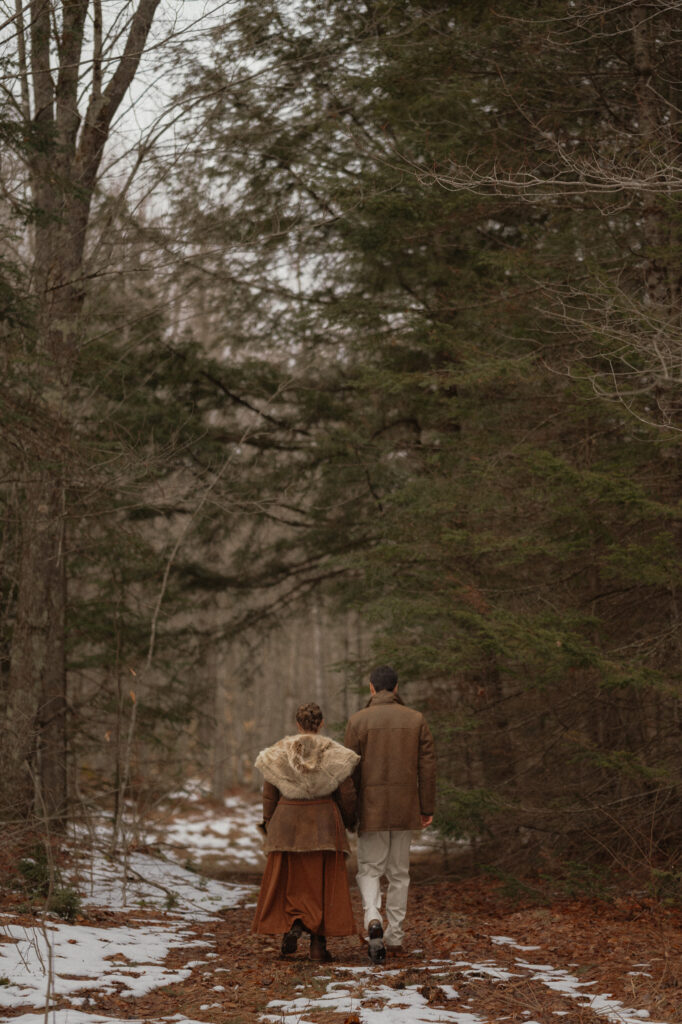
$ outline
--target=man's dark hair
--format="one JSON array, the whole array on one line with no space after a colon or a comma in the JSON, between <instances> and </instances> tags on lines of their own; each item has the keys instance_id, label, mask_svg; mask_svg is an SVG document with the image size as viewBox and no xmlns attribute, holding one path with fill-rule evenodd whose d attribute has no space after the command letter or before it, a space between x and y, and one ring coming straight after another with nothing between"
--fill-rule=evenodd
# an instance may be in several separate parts
<instances>
[{"instance_id":1,"label":"man's dark hair","mask_svg":"<svg viewBox=\"0 0 682 1024\"><path fill-rule=\"evenodd\" d=\"M384 690L394 690L398 682L398 677L396 672L389 665L384 665L374 668L370 674L370 681L377 692Z\"/></svg>"}]
</instances>

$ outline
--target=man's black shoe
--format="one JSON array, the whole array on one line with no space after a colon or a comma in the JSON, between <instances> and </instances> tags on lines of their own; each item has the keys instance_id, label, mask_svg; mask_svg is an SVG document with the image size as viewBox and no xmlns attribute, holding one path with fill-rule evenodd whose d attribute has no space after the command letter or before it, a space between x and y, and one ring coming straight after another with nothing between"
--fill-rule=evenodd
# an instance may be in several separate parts
<instances>
[{"instance_id":1,"label":"man's black shoe","mask_svg":"<svg viewBox=\"0 0 682 1024\"><path fill-rule=\"evenodd\" d=\"M368 930L368 954L373 963L383 963L386 957L386 952L383 940L383 928L379 920L374 920L369 923Z\"/></svg>"}]
</instances>

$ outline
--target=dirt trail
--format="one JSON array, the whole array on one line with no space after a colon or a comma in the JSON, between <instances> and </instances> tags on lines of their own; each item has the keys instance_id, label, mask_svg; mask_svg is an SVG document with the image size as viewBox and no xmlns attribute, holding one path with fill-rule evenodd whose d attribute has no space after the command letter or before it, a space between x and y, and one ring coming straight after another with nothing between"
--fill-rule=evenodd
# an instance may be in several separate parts
<instances>
[{"instance_id":1,"label":"dirt trail","mask_svg":"<svg viewBox=\"0 0 682 1024\"><path fill-rule=\"evenodd\" d=\"M605 1021L660 1021L672 1024L682 1021L682 922L679 914L649 903L568 901L545 906L518 906L505 899L493 882L476 880L463 883L451 881L413 886L408 911L408 956L389 958L383 968L370 965L363 941L351 938L329 940L336 962L322 966L307 959L307 940L302 939L299 953L284 960L279 957L279 942L249 934L253 908L247 905L227 910L210 927L214 955L198 960L195 946L174 948L165 964L171 970L194 964L186 981L157 989L139 1000L120 995L88 996L87 1009L110 1017L155 1020L179 1015L186 1020L251 1024L265 1019L290 1024L394 1024L398 1012L403 1024L422 1021L465 1024L501 1021L553 1024L562 1016L570 1024L601 1024ZM195 932L205 937L205 926Z\"/></svg>"},{"instance_id":2,"label":"dirt trail","mask_svg":"<svg viewBox=\"0 0 682 1024\"><path fill-rule=\"evenodd\" d=\"M323 966L309 961L305 937L297 954L281 960L278 940L251 935L250 928L263 861L259 845L257 800L242 796L229 798L224 807L195 804L165 816L140 847L117 865L101 854L96 861L79 843L72 852L77 878L94 880L88 903L73 926L51 919L57 977L49 1020L53 1024L116 1024L121 1021L203 1024L443 1024L554 1024L563 1017L569 1024L642 1024L682 1024L682 912L641 896L601 900L554 898L548 890L516 888L513 899L505 886L488 878L462 878L447 872L457 860L444 862L441 850L416 851L406 924L406 956L389 958L381 968L370 963L361 937L329 940L335 963ZM46 990L39 957L29 971L25 959L41 936L37 919L21 909L21 897L5 894L0 935L0 1019L24 1024L42 1024L41 996ZM200 861L213 880L191 871ZM358 893L353 886L356 918L361 921ZM132 873L122 887L125 869Z\"/></svg>"}]
</instances>

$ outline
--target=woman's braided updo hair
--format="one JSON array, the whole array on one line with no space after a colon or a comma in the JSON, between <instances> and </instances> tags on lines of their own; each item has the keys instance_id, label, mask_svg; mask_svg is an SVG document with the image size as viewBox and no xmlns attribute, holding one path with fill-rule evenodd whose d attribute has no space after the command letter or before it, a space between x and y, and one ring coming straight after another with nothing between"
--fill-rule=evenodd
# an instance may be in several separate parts
<instances>
[{"instance_id":1,"label":"woman's braided updo hair","mask_svg":"<svg viewBox=\"0 0 682 1024\"><path fill-rule=\"evenodd\" d=\"M306 703L298 707L296 714L296 721L303 731L317 733L323 719L323 714L319 706L315 703Z\"/></svg>"}]
</instances>

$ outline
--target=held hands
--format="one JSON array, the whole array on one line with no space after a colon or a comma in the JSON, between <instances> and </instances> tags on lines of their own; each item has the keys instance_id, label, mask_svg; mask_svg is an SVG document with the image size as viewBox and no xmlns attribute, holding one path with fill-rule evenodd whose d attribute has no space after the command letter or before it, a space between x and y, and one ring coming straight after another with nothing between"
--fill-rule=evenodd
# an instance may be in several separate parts
<instances>
[{"instance_id":1,"label":"held hands","mask_svg":"<svg viewBox=\"0 0 682 1024\"><path fill-rule=\"evenodd\" d=\"M432 824L433 820L433 815L428 815L421 814L421 828L425 828Z\"/></svg>"}]
</instances>

